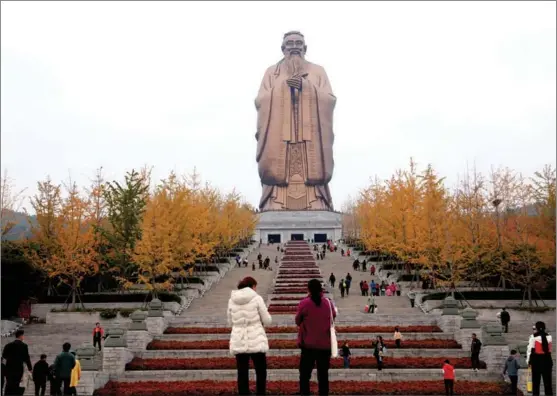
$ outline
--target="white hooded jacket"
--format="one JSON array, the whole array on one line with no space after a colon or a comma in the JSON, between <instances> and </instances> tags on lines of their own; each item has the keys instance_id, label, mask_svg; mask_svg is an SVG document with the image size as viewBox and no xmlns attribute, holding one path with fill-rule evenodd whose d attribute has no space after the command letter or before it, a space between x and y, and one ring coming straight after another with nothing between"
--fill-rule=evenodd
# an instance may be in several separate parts
<instances>
[{"instance_id":1,"label":"white hooded jacket","mask_svg":"<svg viewBox=\"0 0 557 396\"><path fill-rule=\"evenodd\" d=\"M230 353L233 355L244 353L266 353L269 349L268 340L263 326L271 325L272 319L262 298L251 287L246 287L242 289L232 291L229 301L227 314L228 318L228 323L232 328L230 342Z\"/></svg>"}]
</instances>

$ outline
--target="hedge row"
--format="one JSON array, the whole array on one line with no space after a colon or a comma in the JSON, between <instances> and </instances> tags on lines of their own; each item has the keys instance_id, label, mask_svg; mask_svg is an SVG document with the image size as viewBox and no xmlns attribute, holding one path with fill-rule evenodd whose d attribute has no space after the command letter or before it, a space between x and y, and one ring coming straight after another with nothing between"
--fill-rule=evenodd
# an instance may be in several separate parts
<instances>
[{"instance_id":1,"label":"hedge row","mask_svg":"<svg viewBox=\"0 0 557 396\"><path fill-rule=\"evenodd\" d=\"M81 300L84 304L91 303L140 303L152 301L152 295L145 293L129 293L125 294L109 293L97 293L93 294L85 294L81 296ZM55 296L46 296L39 301L40 303L61 304L71 300L71 297L60 295ZM174 302L181 303L181 299L179 295L172 293L161 292L163 293L158 293L158 298L163 302Z\"/></svg>"}]
</instances>

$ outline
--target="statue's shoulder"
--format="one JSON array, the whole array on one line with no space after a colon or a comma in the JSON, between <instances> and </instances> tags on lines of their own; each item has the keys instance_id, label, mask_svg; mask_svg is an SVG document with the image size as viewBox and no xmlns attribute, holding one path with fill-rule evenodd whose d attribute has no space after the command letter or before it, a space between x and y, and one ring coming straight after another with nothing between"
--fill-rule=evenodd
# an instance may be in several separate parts
<instances>
[{"instance_id":1,"label":"statue's shoulder","mask_svg":"<svg viewBox=\"0 0 557 396\"><path fill-rule=\"evenodd\" d=\"M309 69L315 73L324 74L325 72L325 70L323 66L311 62L307 62L308 64Z\"/></svg>"}]
</instances>

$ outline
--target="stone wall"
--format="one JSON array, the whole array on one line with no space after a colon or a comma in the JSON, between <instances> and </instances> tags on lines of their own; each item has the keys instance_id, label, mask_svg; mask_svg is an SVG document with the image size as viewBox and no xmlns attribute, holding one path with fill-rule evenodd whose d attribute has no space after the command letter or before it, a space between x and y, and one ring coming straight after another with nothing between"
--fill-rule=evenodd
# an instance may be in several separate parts
<instances>
[{"instance_id":1,"label":"stone wall","mask_svg":"<svg viewBox=\"0 0 557 396\"><path fill-rule=\"evenodd\" d=\"M118 323L127 324L132 321L128 318L121 317L119 313L115 319L102 319L99 312L62 312L58 313L52 312L48 312L46 318L46 324L64 324L87 323L93 324L100 322L105 327ZM174 314L170 311L164 311L164 315L171 318ZM170 303L173 304L179 305L176 303Z\"/></svg>"}]
</instances>

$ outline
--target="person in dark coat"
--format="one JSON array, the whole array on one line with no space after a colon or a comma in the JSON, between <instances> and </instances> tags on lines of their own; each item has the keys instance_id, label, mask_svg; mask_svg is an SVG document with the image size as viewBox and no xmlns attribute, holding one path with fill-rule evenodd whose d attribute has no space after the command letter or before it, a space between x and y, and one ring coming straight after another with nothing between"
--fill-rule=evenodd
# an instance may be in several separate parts
<instances>
[{"instance_id":1,"label":"person in dark coat","mask_svg":"<svg viewBox=\"0 0 557 396\"><path fill-rule=\"evenodd\" d=\"M61 396L61 385L58 379L55 375L55 368L54 364L53 364L49 366L48 376L48 380L50 384L50 396Z\"/></svg>"},{"instance_id":2,"label":"person in dark coat","mask_svg":"<svg viewBox=\"0 0 557 396\"><path fill-rule=\"evenodd\" d=\"M55 371L55 375L63 386L63 395L71 395L70 383L71 381L71 374L72 370L76 364L76 361L74 355L70 353L71 344L67 342L63 344L63 352L59 354L56 358L54 363Z\"/></svg>"},{"instance_id":3,"label":"person in dark coat","mask_svg":"<svg viewBox=\"0 0 557 396\"><path fill-rule=\"evenodd\" d=\"M3 395L4 393L4 386L6 374L6 366L2 361L1 366L1 380L0 395Z\"/></svg>"},{"instance_id":4,"label":"person in dark coat","mask_svg":"<svg viewBox=\"0 0 557 396\"><path fill-rule=\"evenodd\" d=\"M35 396L41 396L45 396L46 390L46 386L49 366L46 360L47 356L48 355L42 354L39 361L34 364L33 371L33 380L35 387Z\"/></svg>"},{"instance_id":5,"label":"person in dark coat","mask_svg":"<svg viewBox=\"0 0 557 396\"><path fill-rule=\"evenodd\" d=\"M500 320L505 333L508 333L508 327L510 320L510 315L506 309L504 307L500 313Z\"/></svg>"},{"instance_id":6,"label":"person in dark coat","mask_svg":"<svg viewBox=\"0 0 557 396\"><path fill-rule=\"evenodd\" d=\"M475 333L472 334L471 349L471 361L472 369L476 372L479 370L480 366L480 361L479 357L481 349L482 344Z\"/></svg>"},{"instance_id":7,"label":"person in dark coat","mask_svg":"<svg viewBox=\"0 0 557 396\"><path fill-rule=\"evenodd\" d=\"M5 346L1 357L6 361L6 367L5 371L6 379L5 395L16 395L20 393L20 383L22 379L24 371L23 365L25 364L30 372L32 372L32 367L27 344L23 342L24 336L24 331L20 329L16 331L15 335L16 339Z\"/></svg>"}]
</instances>

